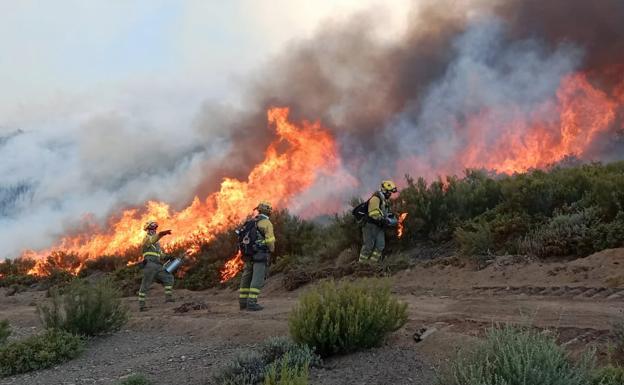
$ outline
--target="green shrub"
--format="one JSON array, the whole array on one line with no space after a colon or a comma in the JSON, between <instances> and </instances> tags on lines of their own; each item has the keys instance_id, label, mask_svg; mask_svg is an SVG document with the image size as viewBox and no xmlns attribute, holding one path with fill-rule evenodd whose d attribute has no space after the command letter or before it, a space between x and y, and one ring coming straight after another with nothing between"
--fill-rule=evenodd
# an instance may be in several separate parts
<instances>
[{"instance_id":1,"label":"green shrub","mask_svg":"<svg viewBox=\"0 0 624 385\"><path fill-rule=\"evenodd\" d=\"M254 385L270 377L271 383L280 384L290 384L289 379L300 381L306 380L309 366L318 366L321 362L319 357L307 346L297 344L285 337L274 337L265 341L251 350L241 352L230 362L219 370L213 377L215 383L227 385ZM295 384L304 384L307 382L296 382ZM285 367L290 369L282 373Z\"/></svg>"},{"instance_id":2,"label":"green shrub","mask_svg":"<svg viewBox=\"0 0 624 385\"><path fill-rule=\"evenodd\" d=\"M620 385L624 384L624 368L617 366L612 366L610 365L599 369L595 371L591 384L592 385Z\"/></svg>"},{"instance_id":3,"label":"green shrub","mask_svg":"<svg viewBox=\"0 0 624 385\"><path fill-rule=\"evenodd\" d=\"M125 379L119 384L122 385L149 385L153 383L143 375L141 374L133 374Z\"/></svg>"},{"instance_id":4,"label":"green shrub","mask_svg":"<svg viewBox=\"0 0 624 385\"><path fill-rule=\"evenodd\" d=\"M465 255L473 256L474 255L484 255L493 253L495 247L493 234L488 223L483 221L472 224L469 229L468 227L459 228L454 232L459 244L461 252Z\"/></svg>"},{"instance_id":5,"label":"green shrub","mask_svg":"<svg viewBox=\"0 0 624 385\"><path fill-rule=\"evenodd\" d=\"M49 330L41 334L32 336L20 341L10 342L4 345L0 346L0 375L7 376L50 367L72 359L78 356L84 347L84 343L80 337L74 335L63 331L55 330Z\"/></svg>"},{"instance_id":6,"label":"green shrub","mask_svg":"<svg viewBox=\"0 0 624 385\"><path fill-rule=\"evenodd\" d=\"M56 289L52 297L52 302L51 306L42 305L38 307L41 318L46 328L51 329L59 329L80 335L91 336L113 332L119 330L127 320L128 316L126 308L122 304L119 291L109 280L102 280L94 284L89 284L81 280L76 280L65 289L61 296Z\"/></svg>"},{"instance_id":7,"label":"green shrub","mask_svg":"<svg viewBox=\"0 0 624 385\"><path fill-rule=\"evenodd\" d=\"M258 349L264 362L268 363L272 363L287 355L289 358L288 362L295 366L301 366L304 364L314 366L319 366L321 363L320 357L317 356L309 346L295 343L294 341L287 337L271 337L259 345Z\"/></svg>"},{"instance_id":8,"label":"green shrub","mask_svg":"<svg viewBox=\"0 0 624 385\"><path fill-rule=\"evenodd\" d=\"M301 362L294 363L289 353L287 353L281 358L270 365L266 371L264 381L264 385L307 385L309 376L309 362Z\"/></svg>"},{"instance_id":9,"label":"green shrub","mask_svg":"<svg viewBox=\"0 0 624 385\"><path fill-rule=\"evenodd\" d=\"M519 252L543 258L558 256L582 256L587 255L594 251L592 235L590 229L596 226L600 223L599 212L597 208L592 207L576 212L559 214L555 216L547 223L525 237L519 246Z\"/></svg>"},{"instance_id":10,"label":"green shrub","mask_svg":"<svg viewBox=\"0 0 624 385\"><path fill-rule=\"evenodd\" d=\"M266 368L266 364L263 360L261 355L257 351L253 350L251 351L244 351L240 353L230 362L216 373L213 378L214 382L221 385L254 385L263 379Z\"/></svg>"},{"instance_id":11,"label":"green shrub","mask_svg":"<svg viewBox=\"0 0 624 385\"><path fill-rule=\"evenodd\" d=\"M7 319L4 320L0 321L0 345L5 343L10 335L11 333L10 325Z\"/></svg>"},{"instance_id":12,"label":"green shrub","mask_svg":"<svg viewBox=\"0 0 624 385\"><path fill-rule=\"evenodd\" d=\"M399 302L392 297L388 283L370 278L353 283L347 282L337 283L333 281L324 282L303 295L289 316L289 329L294 341L314 348L317 353L323 356L339 353L351 352L361 348L367 348L378 346L387 334L398 329L404 325L407 320L407 305Z\"/></svg>"},{"instance_id":13,"label":"green shrub","mask_svg":"<svg viewBox=\"0 0 624 385\"><path fill-rule=\"evenodd\" d=\"M591 362L592 358L588 355L577 365L572 364L562 347L558 346L554 337L536 331L508 326L500 328L494 328L488 331L485 339L471 352L462 351L456 360L452 362L448 373L441 378L440 385L586 385L590 382Z\"/></svg>"}]
</instances>

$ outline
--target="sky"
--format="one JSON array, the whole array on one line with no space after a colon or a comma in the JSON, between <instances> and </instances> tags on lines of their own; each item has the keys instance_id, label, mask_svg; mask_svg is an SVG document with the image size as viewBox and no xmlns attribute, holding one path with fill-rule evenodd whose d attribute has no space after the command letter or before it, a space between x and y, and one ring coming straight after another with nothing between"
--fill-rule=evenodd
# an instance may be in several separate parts
<instances>
[{"instance_id":1,"label":"sky","mask_svg":"<svg viewBox=\"0 0 624 385\"><path fill-rule=\"evenodd\" d=\"M38 115L48 108L62 109L62 104L74 104L85 98L112 98L147 89L152 93L165 93L187 98L237 98L236 87L252 71L281 50L290 41L311 35L326 22L340 19L375 5L377 1L349 0L320 1L306 0L271 0L263 1L241 0L222 1L200 0L177 1L169 0L109 0L101 1L61 0L52 2L31 0L2 0L0 4L0 112L6 119L14 118L18 124L21 115ZM401 25L407 2L395 0L389 8L393 26Z\"/></svg>"}]
</instances>

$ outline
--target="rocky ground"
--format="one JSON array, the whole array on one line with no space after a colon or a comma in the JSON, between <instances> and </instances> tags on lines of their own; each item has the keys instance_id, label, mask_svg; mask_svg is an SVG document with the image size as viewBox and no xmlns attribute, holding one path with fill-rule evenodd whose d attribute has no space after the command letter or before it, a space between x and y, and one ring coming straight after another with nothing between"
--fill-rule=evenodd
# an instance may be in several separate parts
<instances>
[{"instance_id":1,"label":"rocky ground","mask_svg":"<svg viewBox=\"0 0 624 385\"><path fill-rule=\"evenodd\" d=\"M609 343L611 323L624 316L624 249L605 251L577 261L544 264L511 257L498 258L485 269L477 271L453 259L434 264L426 263L391 277L395 293L409 304L410 321L380 348L325 360L324 367L311 370L311 384L435 384L435 367L444 365L457 348L469 345L488 327L497 322L514 322L553 330L571 351L579 351L592 344L601 349ZM289 293L282 289L280 280L277 276L270 281L263 293L264 311L257 313L239 312L235 291L213 290L201 292L177 291L177 303L164 305L162 289L157 287L150 294L150 311L139 313L133 298L126 299L131 311L131 319L124 329L114 335L90 340L86 351L77 359L54 368L0 380L0 384L114 384L134 373L141 373L158 384L212 384L210 375L239 351L270 336L288 334L287 317L299 294L305 287ZM16 337L32 334L40 329L35 304L45 300L43 292L28 291L11 296L0 295L0 318L10 319ZM426 330L429 337L419 343L414 337Z\"/></svg>"}]
</instances>

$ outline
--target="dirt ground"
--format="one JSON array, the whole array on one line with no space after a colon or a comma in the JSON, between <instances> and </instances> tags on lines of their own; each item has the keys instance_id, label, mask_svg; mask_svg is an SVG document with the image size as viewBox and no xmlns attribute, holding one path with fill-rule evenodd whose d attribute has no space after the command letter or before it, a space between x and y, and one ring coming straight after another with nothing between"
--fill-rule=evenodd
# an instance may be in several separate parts
<instances>
[{"instance_id":1,"label":"dirt ground","mask_svg":"<svg viewBox=\"0 0 624 385\"><path fill-rule=\"evenodd\" d=\"M323 367L311 371L311 384L412 384L427 385L435 383L435 368L445 363L457 349L471 343L488 327L497 322L510 322L551 329L558 334L560 342L573 352L594 344L602 352L611 337L610 329L612 322L624 317L624 249L613 249L571 262L544 263L532 262L512 257L501 257L479 272L449 258L448 263L426 264L398 273L391 278L395 293L409 304L409 322L380 348L326 360ZM79 358L51 369L2 379L0 384L115 384L133 373L142 373L157 384L211 384L211 375L239 351L271 336L286 335L288 331L287 319L290 310L305 287L293 292L283 291L279 277L271 278L263 293L264 312L239 312L235 291L213 290L200 292L176 291L177 303L164 304L162 288L153 288L149 298L150 310L139 314L134 298L125 299L131 311L131 319L124 329L112 336L96 338L88 342L88 348ZM45 300L43 292L30 291L11 296L0 295L0 318L10 319L15 337L33 334L41 329L36 313L36 303ZM174 310L184 303L205 304L207 308L178 313ZM415 342L414 334L424 328L432 333L422 342Z\"/></svg>"}]
</instances>

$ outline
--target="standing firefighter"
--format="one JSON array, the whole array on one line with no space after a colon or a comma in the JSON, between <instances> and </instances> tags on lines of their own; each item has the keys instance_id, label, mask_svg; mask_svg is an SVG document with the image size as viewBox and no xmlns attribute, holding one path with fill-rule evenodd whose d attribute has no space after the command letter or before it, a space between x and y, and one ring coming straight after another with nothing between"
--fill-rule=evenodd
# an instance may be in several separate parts
<instances>
[{"instance_id":1,"label":"standing firefighter","mask_svg":"<svg viewBox=\"0 0 624 385\"><path fill-rule=\"evenodd\" d=\"M272 209L271 204L263 200L255 209L259 213L255 217L247 221L237 232L239 239L239 247L245 264L242 275L239 292L239 302L241 310L258 311L264 308L258 304L257 299L264 284L267 265L270 260L270 253L274 252L275 246L275 239L273 230L273 226L269 219Z\"/></svg>"},{"instance_id":2,"label":"standing firefighter","mask_svg":"<svg viewBox=\"0 0 624 385\"><path fill-rule=\"evenodd\" d=\"M363 236L363 243L359 258L359 262L378 262L385 246L385 241L384 226L389 224L389 220L390 214L387 201L393 193L397 193L397 187L393 181L387 180L382 182L380 190L375 192L368 201L367 206L367 212L365 216L365 223L362 230Z\"/></svg>"},{"instance_id":3,"label":"standing firefighter","mask_svg":"<svg viewBox=\"0 0 624 385\"><path fill-rule=\"evenodd\" d=\"M158 225L155 221L149 221L144 225L144 229L147 233L143 241L142 247L143 263L143 276L139 292L139 309L142 311L146 310L146 295L152 283L155 279L163 284L166 298L166 302L173 302L172 293L174 279L173 274L165 270L163 266L163 261L166 257L162 251L159 241L162 237L171 234L171 230L167 230L156 232Z\"/></svg>"}]
</instances>

